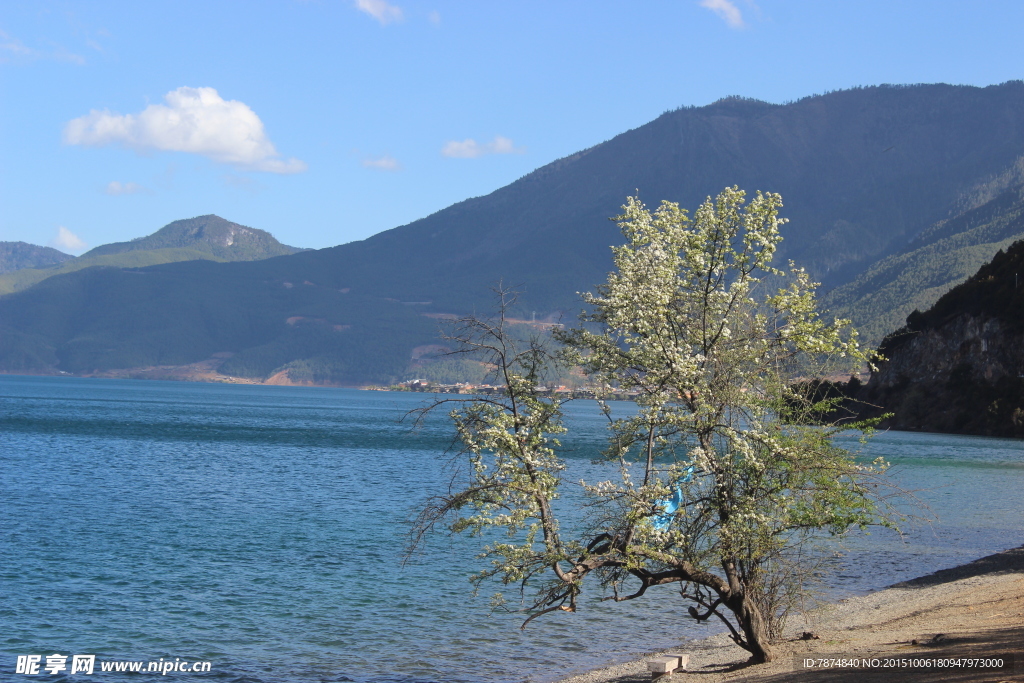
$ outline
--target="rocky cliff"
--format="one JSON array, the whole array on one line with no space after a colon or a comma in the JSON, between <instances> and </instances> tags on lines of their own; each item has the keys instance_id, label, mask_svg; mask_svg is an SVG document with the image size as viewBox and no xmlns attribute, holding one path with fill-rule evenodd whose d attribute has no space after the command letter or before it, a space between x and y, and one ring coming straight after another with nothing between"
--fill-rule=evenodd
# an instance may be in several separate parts
<instances>
[{"instance_id":1,"label":"rocky cliff","mask_svg":"<svg viewBox=\"0 0 1024 683\"><path fill-rule=\"evenodd\" d=\"M980 269L976 275L948 293L924 314L916 311L907 318L907 326L886 338L879 350L885 357L857 398L870 404L863 416L894 413L883 425L898 429L1024 437L1024 263L1024 242L1018 242Z\"/></svg>"}]
</instances>

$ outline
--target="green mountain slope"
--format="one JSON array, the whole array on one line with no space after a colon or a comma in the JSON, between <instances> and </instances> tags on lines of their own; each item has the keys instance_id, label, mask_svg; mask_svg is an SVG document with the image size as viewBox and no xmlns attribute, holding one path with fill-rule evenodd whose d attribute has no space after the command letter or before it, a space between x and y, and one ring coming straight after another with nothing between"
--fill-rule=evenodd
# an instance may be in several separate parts
<instances>
[{"instance_id":1,"label":"green mountain slope","mask_svg":"<svg viewBox=\"0 0 1024 683\"><path fill-rule=\"evenodd\" d=\"M732 98L705 107L674 110L643 126L544 167L489 195L463 201L425 218L359 242L260 261L224 263L190 261L137 269L95 268L60 275L0 299L0 370L20 367L77 372L155 364L192 363L216 354L231 355L222 371L262 378L289 368L326 382L386 381L402 376L418 346L435 343L438 317L490 309L490 286L501 280L522 290L517 316L573 320L580 305L577 293L604 281L610 265L609 245L621 242L613 221L625 197L637 191L650 205L667 198L692 208L727 185L781 192L787 207L783 258L795 258L829 289L849 284L881 260L970 232L975 226L945 235L938 224L965 213L965 196L979 209L993 200L975 192L1011 167L1024 153L1024 82L984 88L942 85L860 88L778 105ZM966 247L995 244L1007 237L994 228Z\"/></svg>"},{"instance_id":2,"label":"green mountain slope","mask_svg":"<svg viewBox=\"0 0 1024 683\"><path fill-rule=\"evenodd\" d=\"M432 342L437 333L437 321L419 315L414 307L362 293L344 292L309 282L270 278L247 262L223 263L198 260L139 269L95 268L54 276L27 290L0 299L0 308L22 319L17 329L5 324L0 332L0 354L7 372L34 372L49 368L79 372L153 365L180 365L211 357L214 353L235 353L224 372L262 378L292 361L303 360L316 380L344 377L356 382L402 374L411 348Z\"/></svg>"},{"instance_id":3,"label":"green mountain slope","mask_svg":"<svg viewBox=\"0 0 1024 683\"><path fill-rule=\"evenodd\" d=\"M105 244L85 253L81 258L103 256L138 251L165 249L187 249L202 252L214 257L209 260L238 261L253 261L278 256L292 254L303 250L281 244L270 233L231 222L215 215L206 215L190 219L174 221L153 234L127 242Z\"/></svg>"},{"instance_id":4,"label":"green mountain slope","mask_svg":"<svg viewBox=\"0 0 1024 683\"><path fill-rule=\"evenodd\" d=\"M11 272L27 268L37 268L56 265L74 258L74 257L49 247L44 247L21 242L0 242L0 274Z\"/></svg>"},{"instance_id":5,"label":"green mountain slope","mask_svg":"<svg viewBox=\"0 0 1024 683\"><path fill-rule=\"evenodd\" d=\"M39 269L33 268L20 270L0 276L0 295L7 294L25 289L55 275L67 273L98 266L129 268L200 259L205 260L224 261L206 252L190 249L177 249L169 248L87 257L83 256L51 268Z\"/></svg>"},{"instance_id":6,"label":"green mountain slope","mask_svg":"<svg viewBox=\"0 0 1024 683\"><path fill-rule=\"evenodd\" d=\"M867 346L877 345L886 334L900 327L911 311L928 309L945 293L974 273L1000 250L1024 238L1024 186L1018 186L926 231L902 252L882 259L853 281L830 292L822 298L822 304L838 316L851 318L860 331Z\"/></svg>"},{"instance_id":7,"label":"green mountain slope","mask_svg":"<svg viewBox=\"0 0 1024 683\"><path fill-rule=\"evenodd\" d=\"M281 244L268 232L233 223L213 214L172 222L151 235L130 241L99 246L80 256L47 268L27 268L0 276L0 296L28 288L51 276L97 266L132 268L200 259L215 261L249 261L296 253L303 250Z\"/></svg>"}]
</instances>

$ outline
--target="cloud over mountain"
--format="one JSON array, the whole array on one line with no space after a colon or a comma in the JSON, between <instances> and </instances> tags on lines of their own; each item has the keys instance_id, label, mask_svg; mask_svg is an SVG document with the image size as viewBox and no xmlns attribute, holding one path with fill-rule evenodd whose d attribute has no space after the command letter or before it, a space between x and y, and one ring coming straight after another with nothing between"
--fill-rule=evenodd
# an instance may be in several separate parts
<instances>
[{"instance_id":1,"label":"cloud over mountain","mask_svg":"<svg viewBox=\"0 0 1024 683\"><path fill-rule=\"evenodd\" d=\"M152 104L138 114L123 115L107 111L92 110L88 115L71 120L64 128L64 140L68 145L101 146L117 144L140 151L151 149L192 153L241 169L284 174L302 172L308 167L298 159L282 159L266 134L262 121L248 105L236 100L224 100L213 87L196 88L182 87L165 95L166 104Z\"/></svg>"},{"instance_id":2,"label":"cloud over mountain","mask_svg":"<svg viewBox=\"0 0 1024 683\"><path fill-rule=\"evenodd\" d=\"M50 240L49 246L67 252L79 252L84 250L89 245L71 231L63 226L59 226L57 234L54 238Z\"/></svg>"},{"instance_id":3,"label":"cloud over mountain","mask_svg":"<svg viewBox=\"0 0 1024 683\"><path fill-rule=\"evenodd\" d=\"M451 158L475 158L490 154L504 154L523 153L524 149L515 147L511 139L498 135L491 142L479 143L472 138L461 141L448 141L442 149L442 155Z\"/></svg>"}]
</instances>

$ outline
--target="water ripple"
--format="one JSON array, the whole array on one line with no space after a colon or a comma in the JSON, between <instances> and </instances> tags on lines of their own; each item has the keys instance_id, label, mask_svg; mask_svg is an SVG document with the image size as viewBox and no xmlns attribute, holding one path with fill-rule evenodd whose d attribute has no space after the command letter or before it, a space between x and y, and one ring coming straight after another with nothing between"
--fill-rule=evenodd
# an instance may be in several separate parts
<instances>
[{"instance_id":1,"label":"water ripple","mask_svg":"<svg viewBox=\"0 0 1024 683\"><path fill-rule=\"evenodd\" d=\"M124 676L129 681L204 680L253 683L328 681L427 683L543 681L710 633L707 627L694 627L672 598L613 605L587 600L579 613L540 620L520 632L518 616L488 612L488 595L473 599L466 576L480 568L474 542L438 537L403 566L409 514L426 496L443 489L452 473L444 468L450 433L442 414L416 432L398 420L424 398L417 395L340 390L0 376L0 622L0 670L12 670L16 654L89 653L107 660L192 660L213 662L210 675ZM884 455L895 463L903 485L920 490L942 519L930 527L912 529L905 544L888 535L853 537L847 555L836 559L835 591L860 592L1024 542L1024 459L1019 441L892 433L878 436L864 456ZM601 475L593 463L604 437L603 419L586 403L572 408L573 440L567 444L571 481Z\"/></svg>"}]
</instances>

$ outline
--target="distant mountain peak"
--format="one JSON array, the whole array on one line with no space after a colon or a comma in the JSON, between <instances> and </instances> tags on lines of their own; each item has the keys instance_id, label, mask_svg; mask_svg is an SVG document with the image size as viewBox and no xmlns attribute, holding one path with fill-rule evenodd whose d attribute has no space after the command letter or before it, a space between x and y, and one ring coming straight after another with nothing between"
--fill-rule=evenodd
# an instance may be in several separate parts
<instances>
[{"instance_id":1,"label":"distant mountain peak","mask_svg":"<svg viewBox=\"0 0 1024 683\"><path fill-rule=\"evenodd\" d=\"M50 247L39 246L19 241L20 242L0 242L0 273L10 272L27 268L40 268L55 265L74 258L73 256L64 253Z\"/></svg>"},{"instance_id":2,"label":"distant mountain peak","mask_svg":"<svg viewBox=\"0 0 1024 683\"><path fill-rule=\"evenodd\" d=\"M278 256L290 255L305 250L282 244L268 232L235 223L213 214L172 222L149 235L124 242L102 245L76 258L61 253L55 250L21 243L0 243L14 245L6 251L0 245L0 295L21 291L52 276L96 266L120 268L136 268L167 263L198 260L217 261L256 261ZM16 257L10 254L26 254L25 248L45 251L34 254L36 259Z\"/></svg>"},{"instance_id":3,"label":"distant mountain peak","mask_svg":"<svg viewBox=\"0 0 1024 683\"><path fill-rule=\"evenodd\" d=\"M214 214L208 214L192 218L173 221L150 235L129 241L103 245L86 253L82 257L115 254L131 251L174 248L188 248L208 253L221 259L233 261L243 260L248 261L295 253L303 250L282 244L268 232L232 222Z\"/></svg>"},{"instance_id":4,"label":"distant mountain peak","mask_svg":"<svg viewBox=\"0 0 1024 683\"><path fill-rule=\"evenodd\" d=\"M780 106L760 99L736 95L729 95L713 102L706 107L713 108L725 106L737 106L775 107Z\"/></svg>"}]
</instances>

